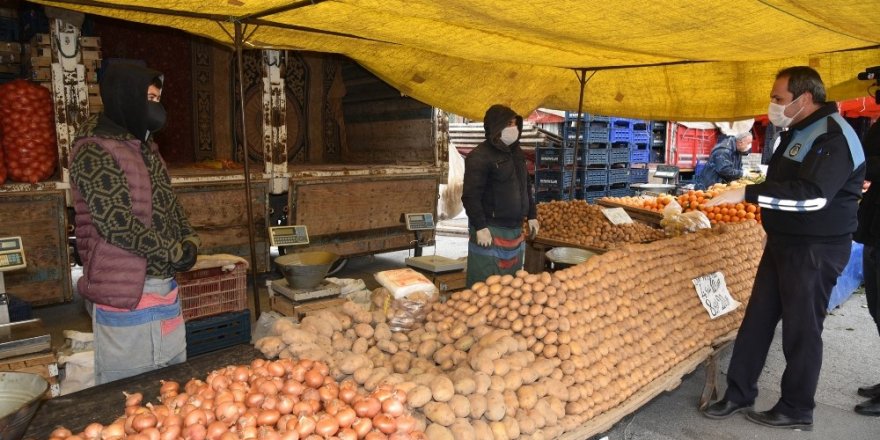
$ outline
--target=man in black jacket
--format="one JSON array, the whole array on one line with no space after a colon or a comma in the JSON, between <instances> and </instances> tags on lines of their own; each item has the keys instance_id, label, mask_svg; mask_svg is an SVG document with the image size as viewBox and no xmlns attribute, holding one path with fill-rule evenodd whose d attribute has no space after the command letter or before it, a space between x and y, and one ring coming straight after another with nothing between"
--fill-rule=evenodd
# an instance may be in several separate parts
<instances>
[{"instance_id":1,"label":"man in black jacket","mask_svg":"<svg viewBox=\"0 0 880 440\"><path fill-rule=\"evenodd\" d=\"M502 105L494 105L487 110L484 118L485 140L466 156L462 199L469 221L469 246L467 272L467 282L469 286L494 274L513 274L522 267L524 248L522 223L527 217L531 235L536 235L539 227L536 217L536 208L523 153L518 142L524 120L511 109Z\"/></svg>"},{"instance_id":2,"label":"man in black jacket","mask_svg":"<svg viewBox=\"0 0 880 440\"><path fill-rule=\"evenodd\" d=\"M748 420L770 427L812 430L814 401L822 360L822 330L831 291L849 259L852 235L857 229L857 212L865 171L864 156L858 136L838 112L835 102L825 102L825 88L818 73L810 67L790 67L779 72L773 86L768 114L771 123L780 127L788 127L770 161L766 182L729 190L718 195L710 204L746 201L760 205L767 239L745 315L737 336L728 372L725 397L709 406L704 413L709 418L721 419L746 410ZM782 343L787 365L781 380L781 397L772 409L762 412L750 411L758 392L757 385L777 324L782 319Z\"/></svg>"},{"instance_id":3,"label":"man in black jacket","mask_svg":"<svg viewBox=\"0 0 880 440\"><path fill-rule=\"evenodd\" d=\"M859 206L859 227L855 237L856 241L864 244L863 255L863 265L865 292L869 312L880 332L880 259L877 254L880 244L880 120L878 120L870 128L863 141L866 163L866 179L872 183ZM854 410L860 414L871 416L880 416L880 383L872 386L858 388L858 394L870 399L857 405Z\"/></svg>"}]
</instances>

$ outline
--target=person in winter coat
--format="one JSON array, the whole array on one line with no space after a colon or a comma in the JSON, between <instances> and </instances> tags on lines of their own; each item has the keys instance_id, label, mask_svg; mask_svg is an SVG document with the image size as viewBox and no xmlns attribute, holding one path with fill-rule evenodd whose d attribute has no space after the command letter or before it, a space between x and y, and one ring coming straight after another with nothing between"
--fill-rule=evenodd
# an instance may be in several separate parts
<instances>
[{"instance_id":1,"label":"person in winter coat","mask_svg":"<svg viewBox=\"0 0 880 440\"><path fill-rule=\"evenodd\" d=\"M866 179L872 183L864 196L858 210L859 224L854 240L864 244L863 255L863 266L865 293L869 313L880 332L880 256L878 252L880 248L880 119L871 126L863 140L866 165ZM865 415L879 417L880 413L880 383L871 386L861 387L856 391L860 395L869 399L855 406L855 412Z\"/></svg>"},{"instance_id":2,"label":"person in winter coat","mask_svg":"<svg viewBox=\"0 0 880 440\"><path fill-rule=\"evenodd\" d=\"M539 224L536 218L536 205L526 166L525 157L519 143L524 120L511 109L502 105L493 105L487 111L484 118L485 140L466 156L462 200L469 222L469 241L467 271L467 282L469 286L494 274L513 274L523 266L524 242L522 227L524 219L528 219L530 235L538 234Z\"/></svg>"},{"instance_id":3,"label":"person in winter coat","mask_svg":"<svg viewBox=\"0 0 880 440\"><path fill-rule=\"evenodd\" d=\"M698 177L698 184L697 189L706 189L717 183L729 183L743 177L742 162L742 157L748 154L751 146L753 137L750 133L745 133L742 137L730 136L724 136L713 148L707 161L703 167Z\"/></svg>"},{"instance_id":4,"label":"person in winter coat","mask_svg":"<svg viewBox=\"0 0 880 440\"><path fill-rule=\"evenodd\" d=\"M705 409L704 416L721 420L744 411L748 420L767 427L811 430L823 350L822 333L831 292L850 257L852 237L858 226L857 213L865 171L865 160L860 140L851 126L840 114L835 102L826 102L825 87L818 73L810 67L799 66L780 70L771 90L768 117L774 125L789 129L781 135L779 144L770 161L765 182L727 190L714 197L706 206L746 201L760 205L766 241L742 323L738 331L728 371L725 396ZM757 384L778 324L782 320L782 343L787 365L781 379L781 396L773 407L765 411L751 410L758 393Z\"/></svg>"},{"instance_id":5,"label":"person in winter coat","mask_svg":"<svg viewBox=\"0 0 880 440\"><path fill-rule=\"evenodd\" d=\"M96 385L185 361L186 357L185 332L174 274L190 269L194 265L200 243L173 191L167 169L151 136L165 125L166 113L160 102L163 76L157 71L130 64L113 64L105 70L100 89L105 111L80 126L71 153L70 175L75 215L77 249L83 261L83 276L78 280L77 291L87 302L92 319L94 336Z\"/></svg>"}]
</instances>

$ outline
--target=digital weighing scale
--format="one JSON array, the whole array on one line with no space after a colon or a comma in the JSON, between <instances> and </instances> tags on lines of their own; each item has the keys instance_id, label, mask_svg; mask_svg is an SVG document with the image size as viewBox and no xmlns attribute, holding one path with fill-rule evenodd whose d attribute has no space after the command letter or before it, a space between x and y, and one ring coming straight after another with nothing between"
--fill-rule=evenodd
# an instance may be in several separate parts
<instances>
[{"instance_id":1,"label":"digital weighing scale","mask_svg":"<svg viewBox=\"0 0 880 440\"><path fill-rule=\"evenodd\" d=\"M465 260L457 260L438 255L422 256L422 248L421 250L422 239L420 231L427 230L435 230L435 225L432 213L408 213L403 215L407 229L415 233L415 241L414 256L405 258L405 262L408 266L434 273L450 272L463 270L466 264Z\"/></svg>"},{"instance_id":2,"label":"digital weighing scale","mask_svg":"<svg viewBox=\"0 0 880 440\"><path fill-rule=\"evenodd\" d=\"M662 179L662 184L670 184L675 185L678 183L679 171L680 171L678 167L673 165L668 165L662 164L657 166L656 171L655 169L654 177Z\"/></svg>"},{"instance_id":3,"label":"digital weighing scale","mask_svg":"<svg viewBox=\"0 0 880 440\"><path fill-rule=\"evenodd\" d=\"M289 226L278 226L269 228L270 245L280 247L302 245L309 244L309 239L307 229L305 225L293 225Z\"/></svg>"},{"instance_id":4,"label":"digital weighing scale","mask_svg":"<svg viewBox=\"0 0 880 440\"><path fill-rule=\"evenodd\" d=\"M271 289L275 292L280 294L296 302L300 302L332 296L339 296L343 287L323 279L318 286L308 289L296 289L291 287L285 278L271 281ZM309 244L309 237L306 225L290 225L288 226L275 226L269 228L269 234L270 244L279 248L295 246L300 246Z\"/></svg>"},{"instance_id":5,"label":"digital weighing scale","mask_svg":"<svg viewBox=\"0 0 880 440\"><path fill-rule=\"evenodd\" d=\"M1 237L0 242L0 359L45 351L51 349L51 339L40 319L33 319L25 321L10 323L8 307L9 300L6 293L4 272L25 268L27 265L21 237Z\"/></svg>"}]
</instances>

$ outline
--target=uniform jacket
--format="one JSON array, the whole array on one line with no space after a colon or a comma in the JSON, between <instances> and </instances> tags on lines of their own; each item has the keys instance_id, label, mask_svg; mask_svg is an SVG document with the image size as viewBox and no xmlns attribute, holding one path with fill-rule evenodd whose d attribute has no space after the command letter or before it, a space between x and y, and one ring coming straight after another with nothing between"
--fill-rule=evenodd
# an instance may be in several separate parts
<instances>
[{"instance_id":1,"label":"uniform jacket","mask_svg":"<svg viewBox=\"0 0 880 440\"><path fill-rule=\"evenodd\" d=\"M524 156L518 140L509 146L503 144L499 138L501 132L512 118L516 117L518 129L522 131L522 118L509 108L499 105L494 105L487 110L484 120L486 139L467 155L465 162L462 199L470 224L478 231L490 225L504 227L520 227L525 218L532 219L536 218L536 210L534 196L530 183Z\"/></svg>"},{"instance_id":2,"label":"uniform jacket","mask_svg":"<svg viewBox=\"0 0 880 440\"><path fill-rule=\"evenodd\" d=\"M769 238L793 243L808 242L842 242L850 240L857 227L857 212L865 171L864 156L860 142L853 129L838 113L835 103L829 102L782 134L779 146L774 153L769 164L766 182L745 186L745 197L747 201L758 204L761 208L762 222ZM810 135L815 137L809 142Z\"/></svg>"},{"instance_id":3,"label":"uniform jacket","mask_svg":"<svg viewBox=\"0 0 880 440\"><path fill-rule=\"evenodd\" d=\"M148 139L141 119L132 119L131 115L142 115L141 106L146 107L146 88L159 72L133 66L114 70L114 76L106 77L102 84L105 112L91 119L80 128L71 153L71 183L75 214L77 248L83 262L83 275L78 282L78 293L96 304L128 309L135 309L141 297L146 276L165 278L175 275L170 263L181 258L181 240L190 240L198 246L199 242L172 191L169 176L155 144ZM144 141L131 133L144 133Z\"/></svg>"}]
</instances>

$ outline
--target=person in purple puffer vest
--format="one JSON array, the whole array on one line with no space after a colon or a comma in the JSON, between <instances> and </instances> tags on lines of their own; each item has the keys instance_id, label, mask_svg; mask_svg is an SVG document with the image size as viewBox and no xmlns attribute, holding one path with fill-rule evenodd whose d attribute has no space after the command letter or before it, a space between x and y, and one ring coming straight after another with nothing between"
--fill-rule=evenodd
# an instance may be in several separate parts
<instances>
[{"instance_id":1,"label":"person in purple puffer vest","mask_svg":"<svg viewBox=\"0 0 880 440\"><path fill-rule=\"evenodd\" d=\"M187 360L184 328L174 273L189 270L195 263L200 242L172 190L170 177L151 135L165 126L166 113L160 102L163 78L160 72L132 64L112 64L105 71L100 85L104 111L85 122L79 129L71 152L70 173L75 217L77 248L83 263L83 274L77 283L77 291L86 300L92 319L94 335L96 384L105 383Z\"/></svg>"}]
</instances>

